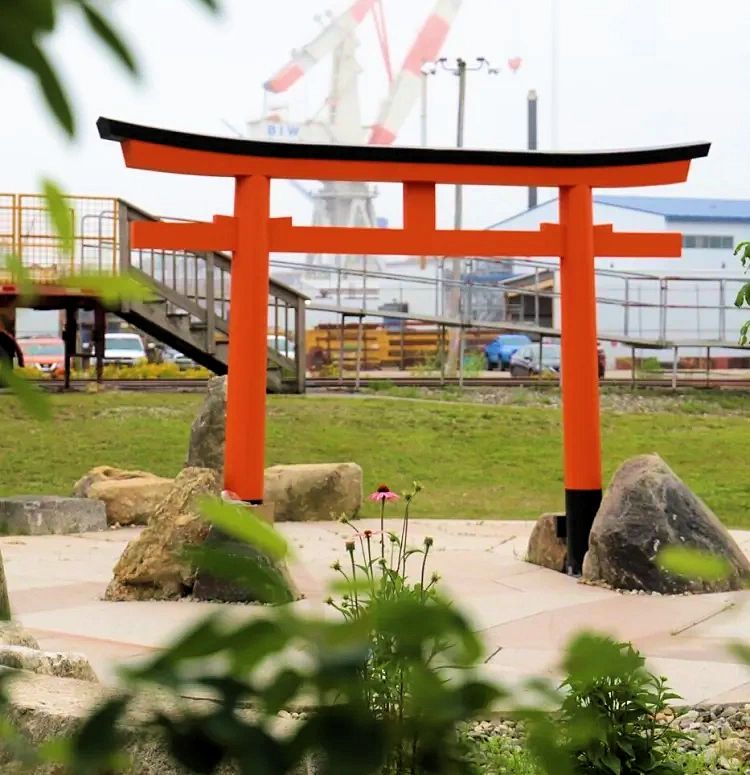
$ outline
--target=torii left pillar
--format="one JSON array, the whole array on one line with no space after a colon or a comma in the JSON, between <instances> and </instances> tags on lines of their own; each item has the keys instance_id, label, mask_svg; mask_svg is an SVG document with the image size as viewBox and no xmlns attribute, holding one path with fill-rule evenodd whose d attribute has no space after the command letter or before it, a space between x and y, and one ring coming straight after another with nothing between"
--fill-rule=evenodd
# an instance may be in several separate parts
<instances>
[{"instance_id":1,"label":"torii left pillar","mask_svg":"<svg viewBox=\"0 0 750 775\"><path fill-rule=\"evenodd\" d=\"M244 355L237 347L229 349L229 372L227 384L227 417L238 419L226 426L224 483L225 489L252 505L262 505L264 495L264 467L266 416L266 374L257 374L257 364L266 363L268 318L270 181L268 177L256 175L235 179L235 194L234 243L230 299L229 339L244 344Z\"/></svg>"}]
</instances>

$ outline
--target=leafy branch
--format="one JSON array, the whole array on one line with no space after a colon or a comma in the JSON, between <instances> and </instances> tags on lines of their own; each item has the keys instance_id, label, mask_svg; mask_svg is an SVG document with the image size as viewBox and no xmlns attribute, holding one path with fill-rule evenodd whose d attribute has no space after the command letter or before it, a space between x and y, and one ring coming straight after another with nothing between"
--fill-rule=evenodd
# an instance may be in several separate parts
<instances>
[{"instance_id":1,"label":"leafy branch","mask_svg":"<svg viewBox=\"0 0 750 775\"><path fill-rule=\"evenodd\" d=\"M83 17L89 30L122 65L133 76L138 76L138 65L129 47L103 11L99 9L95 0L2 0L0 14L0 55L34 75L48 108L67 135L72 138L76 133L76 120L68 94L45 50L46 39L55 31L62 11L69 6L76 7ZM195 0L213 12L219 11L219 0Z\"/></svg>"},{"instance_id":2,"label":"leafy branch","mask_svg":"<svg viewBox=\"0 0 750 775\"><path fill-rule=\"evenodd\" d=\"M734 252L735 257L739 255L741 264L746 274L750 269L750 241L745 241L738 244ZM740 289L735 300L735 306L741 308L744 306L750 307L750 281L747 281ZM748 342L748 335L750 332L750 319L741 326L739 340L740 345L746 345Z\"/></svg>"}]
</instances>

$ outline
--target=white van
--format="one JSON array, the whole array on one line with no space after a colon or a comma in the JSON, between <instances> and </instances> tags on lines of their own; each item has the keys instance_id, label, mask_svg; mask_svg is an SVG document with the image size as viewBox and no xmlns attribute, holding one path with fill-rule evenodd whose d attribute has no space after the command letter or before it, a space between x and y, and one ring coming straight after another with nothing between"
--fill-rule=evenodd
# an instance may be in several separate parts
<instances>
[{"instance_id":1,"label":"white van","mask_svg":"<svg viewBox=\"0 0 750 775\"><path fill-rule=\"evenodd\" d=\"M140 361L147 359L147 354L144 346L143 341L139 335L132 333L107 333L105 336L105 344L104 361L126 365L133 365Z\"/></svg>"}]
</instances>

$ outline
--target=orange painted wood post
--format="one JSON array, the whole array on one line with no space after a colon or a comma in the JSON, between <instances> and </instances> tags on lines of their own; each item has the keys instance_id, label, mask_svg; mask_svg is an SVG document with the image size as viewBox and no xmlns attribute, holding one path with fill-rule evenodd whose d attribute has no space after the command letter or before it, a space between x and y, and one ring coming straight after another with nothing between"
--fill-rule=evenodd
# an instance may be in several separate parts
<instances>
[{"instance_id":1,"label":"orange painted wood post","mask_svg":"<svg viewBox=\"0 0 750 775\"><path fill-rule=\"evenodd\" d=\"M589 186L578 185L560 189L560 222L563 232L563 252L560 271L561 291L561 361L562 375L564 470L567 554L567 570L570 575L580 575L592 524L601 502L602 488L596 294L595 282L594 237L592 190Z\"/></svg>"},{"instance_id":2,"label":"orange painted wood post","mask_svg":"<svg viewBox=\"0 0 750 775\"><path fill-rule=\"evenodd\" d=\"M267 359L267 332L269 277L270 180L264 175L236 178L235 190L236 248L233 254L230 294L229 350L224 478L224 488L244 501L257 506L263 502L264 490Z\"/></svg>"}]
</instances>

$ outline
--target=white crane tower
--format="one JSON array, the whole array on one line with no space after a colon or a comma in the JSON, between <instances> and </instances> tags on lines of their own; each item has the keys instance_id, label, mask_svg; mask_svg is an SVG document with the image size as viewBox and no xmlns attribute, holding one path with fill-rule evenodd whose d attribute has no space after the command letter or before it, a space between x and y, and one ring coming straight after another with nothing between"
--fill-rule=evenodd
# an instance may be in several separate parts
<instances>
[{"instance_id":1,"label":"white crane tower","mask_svg":"<svg viewBox=\"0 0 750 775\"><path fill-rule=\"evenodd\" d=\"M255 139L328 144L392 144L422 94L423 65L437 59L464 0L438 0L421 28L408 53L398 74L393 76L383 11L382 0L357 0L338 17L332 17L317 36L303 47L292 52L291 60L264 84L267 95L283 95L329 54L333 59L331 90L323 105L310 119L298 124L288 122L287 106L274 105L262 120L248 124L249 134ZM375 227L379 225L374 206L377 190L369 184L350 182L325 182L314 193L297 186L313 203L313 225ZM358 26L371 14L374 20L390 88L373 126L363 126L359 98L359 77L361 70L356 58ZM362 271L361 275L349 275L346 281L348 294L362 297L380 292L373 281L368 289L367 273L382 271L381 261L375 256L307 255L305 264L310 267L304 280L324 293L332 287L329 273L315 272L314 266L328 266Z\"/></svg>"}]
</instances>

